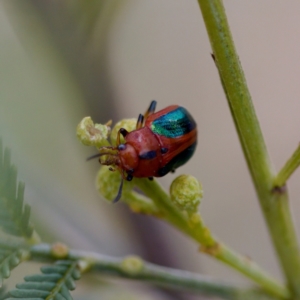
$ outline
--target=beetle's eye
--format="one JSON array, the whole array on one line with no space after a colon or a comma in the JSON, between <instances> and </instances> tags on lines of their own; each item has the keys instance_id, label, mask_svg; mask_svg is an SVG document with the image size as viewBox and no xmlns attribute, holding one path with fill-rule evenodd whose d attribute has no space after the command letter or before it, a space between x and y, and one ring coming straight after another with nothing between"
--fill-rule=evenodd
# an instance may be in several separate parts
<instances>
[{"instance_id":1,"label":"beetle's eye","mask_svg":"<svg viewBox=\"0 0 300 300\"><path fill-rule=\"evenodd\" d=\"M126 149L126 145L125 144L121 144L118 146L118 150L125 150Z\"/></svg>"}]
</instances>

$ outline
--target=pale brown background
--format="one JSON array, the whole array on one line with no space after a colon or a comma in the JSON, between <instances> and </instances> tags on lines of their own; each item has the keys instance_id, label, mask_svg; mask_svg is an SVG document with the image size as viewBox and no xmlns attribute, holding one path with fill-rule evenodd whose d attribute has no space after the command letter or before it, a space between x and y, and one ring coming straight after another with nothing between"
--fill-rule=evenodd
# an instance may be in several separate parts
<instances>
[{"instance_id":1,"label":"pale brown background","mask_svg":"<svg viewBox=\"0 0 300 300\"><path fill-rule=\"evenodd\" d=\"M147 107L152 99L157 99L159 109L171 104L182 104L193 114L199 127L198 148L192 160L178 171L159 180L167 189L174 176L184 173L192 174L202 182L205 194L201 207L201 214L213 233L228 245L255 260L276 277L281 278L279 269L255 194L216 69L210 56L211 50L197 2L191 0L113 1L115 8L106 8L96 25L98 29L92 33L93 47L89 47L90 55L99 55L100 71L106 82L100 80L90 85L102 85L110 91L92 99L95 103L87 105L85 96L74 75L75 71L69 68L60 48L56 46L42 17L34 5L35 1L2 1L0 7L0 131L5 144L13 149L13 160L18 167L19 177L26 182L26 199L33 207L33 214L37 223L48 229L42 234L48 241L63 240L73 247L87 249L118 256L134 253L143 255L143 246L135 233L136 229L121 204L109 205L98 197L94 187L94 179L98 167L97 162L87 164L84 159L94 151L79 144L75 135L76 126L82 117L90 114L96 119L96 112L101 111L97 121L104 123L111 117L115 121L127 117L135 117ZM279 169L299 143L300 114L300 3L296 1L224 1L231 29L273 163ZM159 222L160 229L172 255L175 267L212 275L219 278L247 282L242 276L197 251L197 245L170 227ZM300 199L300 172L296 171L289 183L292 210L299 231ZM85 66L88 71L95 66ZM66 39L74 38L66 35Z\"/></svg>"}]
</instances>

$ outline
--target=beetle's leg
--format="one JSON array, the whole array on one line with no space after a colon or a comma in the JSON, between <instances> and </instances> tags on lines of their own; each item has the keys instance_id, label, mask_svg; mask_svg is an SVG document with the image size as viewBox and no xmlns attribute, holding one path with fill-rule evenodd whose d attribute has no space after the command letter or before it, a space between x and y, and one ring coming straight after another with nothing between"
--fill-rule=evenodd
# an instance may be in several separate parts
<instances>
[{"instance_id":1,"label":"beetle's leg","mask_svg":"<svg viewBox=\"0 0 300 300\"><path fill-rule=\"evenodd\" d=\"M120 141L120 134L121 136L121 133L124 138L128 133L128 131L124 128L120 128L117 134L117 146L119 146L121 142Z\"/></svg>"},{"instance_id":2,"label":"beetle's leg","mask_svg":"<svg viewBox=\"0 0 300 300\"><path fill-rule=\"evenodd\" d=\"M151 181L153 181L153 177L149 177L147 178Z\"/></svg>"},{"instance_id":3,"label":"beetle's leg","mask_svg":"<svg viewBox=\"0 0 300 300\"><path fill-rule=\"evenodd\" d=\"M136 128L137 129L138 129L142 128L144 120L144 116L141 114L140 114L137 121Z\"/></svg>"},{"instance_id":4,"label":"beetle's leg","mask_svg":"<svg viewBox=\"0 0 300 300\"><path fill-rule=\"evenodd\" d=\"M120 135L121 133L123 137L127 137L125 136L129 133L125 128L121 128L119 129Z\"/></svg>"},{"instance_id":5,"label":"beetle's leg","mask_svg":"<svg viewBox=\"0 0 300 300\"><path fill-rule=\"evenodd\" d=\"M155 112L155 110L157 102L154 100L152 101L151 102L149 108L147 110L144 115L139 115L136 127L136 129L139 129L143 127L144 123L144 121L147 117Z\"/></svg>"},{"instance_id":6,"label":"beetle's leg","mask_svg":"<svg viewBox=\"0 0 300 300\"><path fill-rule=\"evenodd\" d=\"M133 179L133 175L132 175L134 171L135 170L131 169L127 171L126 181L127 179L127 181L131 181Z\"/></svg>"},{"instance_id":7,"label":"beetle's leg","mask_svg":"<svg viewBox=\"0 0 300 300\"><path fill-rule=\"evenodd\" d=\"M145 113L144 116L145 119L149 116L155 112L157 102L154 100L152 100L148 109Z\"/></svg>"},{"instance_id":8,"label":"beetle's leg","mask_svg":"<svg viewBox=\"0 0 300 300\"><path fill-rule=\"evenodd\" d=\"M133 177L133 175L132 174L128 174L126 178L127 181L132 181Z\"/></svg>"}]
</instances>

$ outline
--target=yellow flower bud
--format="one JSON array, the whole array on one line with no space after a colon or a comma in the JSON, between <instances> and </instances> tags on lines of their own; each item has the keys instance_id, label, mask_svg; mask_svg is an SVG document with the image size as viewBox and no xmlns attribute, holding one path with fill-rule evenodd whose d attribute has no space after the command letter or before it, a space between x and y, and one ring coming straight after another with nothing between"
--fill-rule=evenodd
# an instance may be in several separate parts
<instances>
[{"instance_id":1,"label":"yellow flower bud","mask_svg":"<svg viewBox=\"0 0 300 300\"><path fill-rule=\"evenodd\" d=\"M110 126L111 122L110 120L107 124L101 125L103 124L94 124L91 118L92 117L86 117L78 124L76 132L78 138L81 142L83 144L89 146L94 146L98 148L109 145L109 142L107 140L111 130Z\"/></svg>"},{"instance_id":2,"label":"yellow flower bud","mask_svg":"<svg viewBox=\"0 0 300 300\"><path fill-rule=\"evenodd\" d=\"M120 128L123 128L130 132L136 129L137 119L124 119L116 123L116 124L112 130L110 138L112 146L116 146L117 135ZM121 134L121 143L123 143L125 142L123 137Z\"/></svg>"},{"instance_id":3,"label":"yellow flower bud","mask_svg":"<svg viewBox=\"0 0 300 300\"><path fill-rule=\"evenodd\" d=\"M114 200L118 193L121 181L122 180L120 172L117 170L113 172L108 169L110 168L106 166L102 166L99 171L96 178L96 187L100 195L110 202ZM126 192L130 192L133 187L133 181L130 181L124 180L123 186L122 197L125 196L126 198Z\"/></svg>"},{"instance_id":4,"label":"yellow flower bud","mask_svg":"<svg viewBox=\"0 0 300 300\"><path fill-rule=\"evenodd\" d=\"M171 185L170 189L170 193L171 201L180 209L189 212L195 212L199 205L203 196L203 191L201 183L194 177L189 175L181 175L174 180Z\"/></svg>"}]
</instances>

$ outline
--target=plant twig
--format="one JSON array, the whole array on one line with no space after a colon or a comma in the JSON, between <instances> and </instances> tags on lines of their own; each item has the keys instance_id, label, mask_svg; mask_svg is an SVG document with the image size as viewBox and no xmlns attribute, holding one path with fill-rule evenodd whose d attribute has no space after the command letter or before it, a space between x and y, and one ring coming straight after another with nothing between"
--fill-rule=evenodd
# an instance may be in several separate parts
<instances>
[{"instance_id":1,"label":"plant twig","mask_svg":"<svg viewBox=\"0 0 300 300\"><path fill-rule=\"evenodd\" d=\"M300 163L300 146L299 144L297 148L292 155L288 160L283 167L279 172L276 177L274 183L275 187L282 187L286 183L289 178L293 173L299 167Z\"/></svg>"},{"instance_id":2,"label":"plant twig","mask_svg":"<svg viewBox=\"0 0 300 300\"><path fill-rule=\"evenodd\" d=\"M283 286L260 268L252 261L247 258L236 253L215 239L205 225L199 213L197 213L197 208L202 191L201 187L196 179L197 184L193 184L187 189L186 194L178 196L178 192L182 189L177 190L176 186L181 184L186 180L191 184L195 179L185 177L174 181L171 187L172 193L172 198L163 190L156 180L150 181L147 179L136 178L128 184L123 186L123 194L122 198L132 210L141 213L149 214L163 219L177 228L196 241L201 246L200 250L212 256L236 269L254 281L267 291L279 297L286 298L289 296L289 291ZM119 189L119 184L115 184L115 180L119 180L119 175L109 171L109 168L103 166L100 170L97 176L97 188L100 194L110 201L113 200ZM83 129L78 136L80 140L86 136L86 122L87 118L84 118L79 127ZM135 184L149 199L140 196L132 190ZM87 145L93 145L97 142L102 143L102 134L99 141L87 138ZM113 130L113 133L121 123L126 124L128 120L123 120L118 123ZM178 200L184 196L188 197L184 201ZM93 122L89 118L89 122Z\"/></svg>"},{"instance_id":3,"label":"plant twig","mask_svg":"<svg viewBox=\"0 0 300 300\"><path fill-rule=\"evenodd\" d=\"M131 191L124 193L123 200L123 202L127 204L133 212L142 214L151 215L159 218L162 217L162 214L158 208L152 201L148 201L148 199L144 199L141 195L132 190Z\"/></svg>"},{"instance_id":4,"label":"plant twig","mask_svg":"<svg viewBox=\"0 0 300 300\"><path fill-rule=\"evenodd\" d=\"M286 298L290 295L287 289L265 272L249 259L238 254L216 240L205 225L197 211L197 207L200 201L202 189L197 180L191 177L183 177L174 181L171 187L172 193L172 198L167 194L155 180L142 179L136 178L123 186L123 194L122 199L136 212L149 214L163 219L167 221L190 237L197 241L201 246L200 250L210 255L231 266L256 282L267 291L282 298ZM119 176L103 166L98 173L97 178L97 188L100 194L110 201L119 193L119 186L115 180L119 180ZM86 120L88 120L95 126L99 126L93 123L91 119L84 118L79 127L83 129L78 135L80 141L85 135L87 129L88 131ZM177 190L176 186L183 184L183 181L190 184L185 194L179 196L181 189ZM150 199L145 199L132 191L135 184ZM116 128L120 126L131 124L133 120L123 120L116 124L112 132L117 132ZM87 138L85 144L89 145L95 145L95 143L103 143L101 134L99 140ZM183 196L187 197L184 201L180 200ZM102 124L99 128L103 128ZM133 123L134 127L136 122ZM106 143L106 137L104 139Z\"/></svg>"},{"instance_id":5,"label":"plant twig","mask_svg":"<svg viewBox=\"0 0 300 300\"><path fill-rule=\"evenodd\" d=\"M168 195L155 180L151 182L141 179L139 180L135 179L135 182L140 189L150 198L163 213L164 219L172 224L192 238L201 245L200 250L201 251L214 257L226 264L239 271L246 276L254 281L267 291L281 298L289 298L289 291L283 286L260 268L256 263L245 257L235 252L220 242L211 234L209 230L204 224L200 216L192 223L186 216L173 205Z\"/></svg>"},{"instance_id":6,"label":"plant twig","mask_svg":"<svg viewBox=\"0 0 300 300\"><path fill-rule=\"evenodd\" d=\"M273 169L268 155L263 137L246 82L234 45L223 5L221 0L198 0L206 26L212 47L215 60L223 86L232 114L240 140L264 215L278 256L289 286L295 299L300 299L300 257L297 239L288 204L288 197L286 191L276 191L272 193L274 180Z\"/></svg>"},{"instance_id":7,"label":"plant twig","mask_svg":"<svg viewBox=\"0 0 300 300\"><path fill-rule=\"evenodd\" d=\"M275 299L256 289L242 288L226 283L214 280L210 277L190 272L163 267L148 263L135 256L120 258L111 257L97 253L75 250L69 250L68 259L79 260L82 267L81 271L94 270L104 274L108 274L126 278L140 280L159 285L193 292L213 296L218 296L224 299L239 300L249 299L262 300L268 300ZM36 260L42 259L48 261L53 259L51 245L45 244L41 244L31 247L31 259Z\"/></svg>"}]
</instances>

